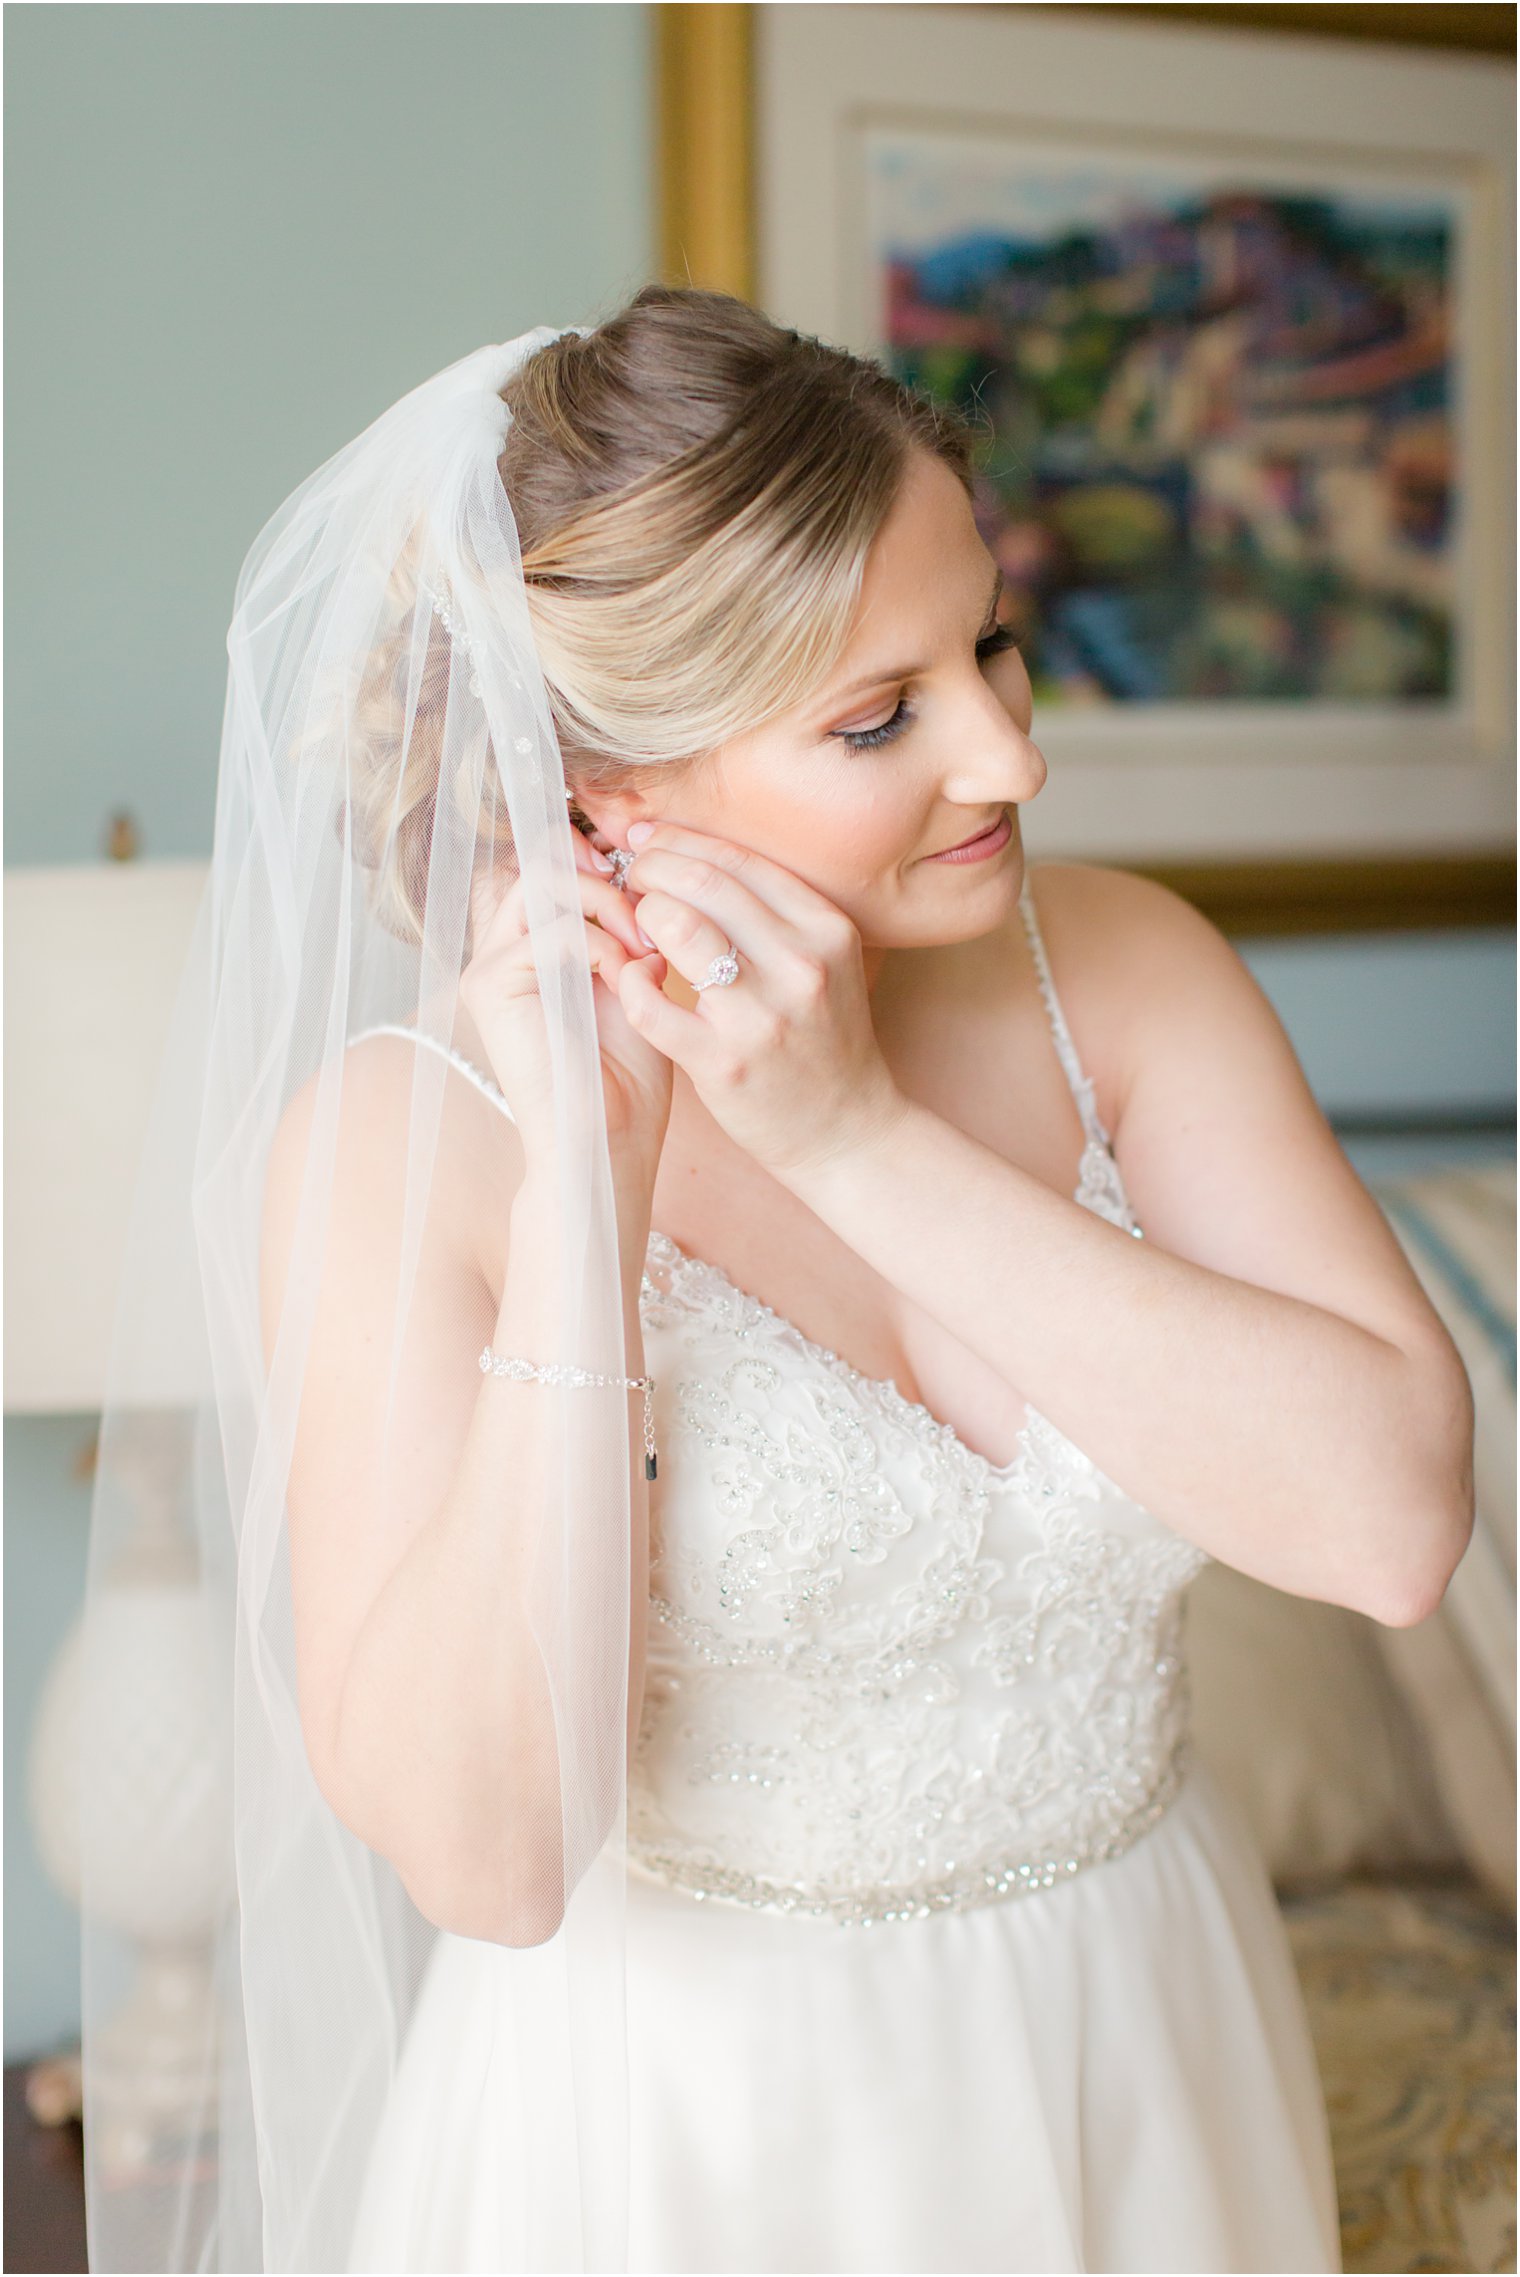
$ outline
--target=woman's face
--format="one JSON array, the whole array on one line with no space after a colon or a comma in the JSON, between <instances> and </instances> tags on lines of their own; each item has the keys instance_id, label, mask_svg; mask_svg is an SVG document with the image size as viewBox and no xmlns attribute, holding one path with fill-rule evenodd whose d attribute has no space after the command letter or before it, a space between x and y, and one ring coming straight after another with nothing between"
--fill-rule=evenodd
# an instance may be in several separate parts
<instances>
[{"instance_id":1,"label":"woman's face","mask_svg":"<svg viewBox=\"0 0 1520 2277\"><path fill-rule=\"evenodd\" d=\"M600 802L609 836L621 844L631 821L665 819L749 846L802 877L850 916L868 946L915 946L973 938L997 927L1018 895L1024 863L1017 808L1041 789L1048 767L1030 733L1033 696L1018 650L978 647L992 631L999 584L996 567L976 529L968 496L949 466L915 448L894 504L867 558L858 619L827 684L806 702L728 743L672 783L670 795ZM1006 818L1011 832L1000 852L962 863L933 858Z\"/></svg>"}]
</instances>

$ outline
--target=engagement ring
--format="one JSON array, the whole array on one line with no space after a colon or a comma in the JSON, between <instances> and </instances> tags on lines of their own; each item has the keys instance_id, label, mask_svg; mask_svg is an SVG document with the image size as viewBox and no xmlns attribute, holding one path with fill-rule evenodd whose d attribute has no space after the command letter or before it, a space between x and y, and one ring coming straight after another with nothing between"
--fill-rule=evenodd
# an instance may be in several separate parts
<instances>
[{"instance_id":1,"label":"engagement ring","mask_svg":"<svg viewBox=\"0 0 1520 2277\"><path fill-rule=\"evenodd\" d=\"M732 984L739 976L739 963L737 954L731 950L721 954L712 961L704 978L691 984L696 991L715 986L722 987Z\"/></svg>"}]
</instances>

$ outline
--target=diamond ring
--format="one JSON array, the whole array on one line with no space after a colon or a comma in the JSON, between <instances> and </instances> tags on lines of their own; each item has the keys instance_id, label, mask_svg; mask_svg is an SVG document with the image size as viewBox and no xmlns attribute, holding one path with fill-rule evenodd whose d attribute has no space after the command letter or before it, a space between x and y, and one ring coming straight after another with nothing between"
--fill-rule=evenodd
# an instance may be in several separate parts
<instances>
[{"instance_id":1,"label":"diamond ring","mask_svg":"<svg viewBox=\"0 0 1520 2277\"><path fill-rule=\"evenodd\" d=\"M736 953L730 949L713 959L704 978L691 984L695 992L710 987L724 987L732 984L739 976L739 961Z\"/></svg>"}]
</instances>

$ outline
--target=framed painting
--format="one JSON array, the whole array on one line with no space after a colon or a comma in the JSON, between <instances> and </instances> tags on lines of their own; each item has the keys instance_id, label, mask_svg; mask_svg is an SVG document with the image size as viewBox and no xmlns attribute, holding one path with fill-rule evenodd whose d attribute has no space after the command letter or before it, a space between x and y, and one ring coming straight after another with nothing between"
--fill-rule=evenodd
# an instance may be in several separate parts
<instances>
[{"instance_id":1,"label":"framed painting","mask_svg":"<svg viewBox=\"0 0 1520 2277\"><path fill-rule=\"evenodd\" d=\"M869 5L663 9L666 125L701 114L708 150L669 130L663 147L686 153L685 187L665 171L668 267L747 291L780 319L863 350L969 413L978 427L976 509L1029 663L1050 779L1026 821L1033 851L1118 862L1165 877L1236 932L1513 922L1512 71L1500 60L1183 24L1128 8Z\"/></svg>"}]
</instances>

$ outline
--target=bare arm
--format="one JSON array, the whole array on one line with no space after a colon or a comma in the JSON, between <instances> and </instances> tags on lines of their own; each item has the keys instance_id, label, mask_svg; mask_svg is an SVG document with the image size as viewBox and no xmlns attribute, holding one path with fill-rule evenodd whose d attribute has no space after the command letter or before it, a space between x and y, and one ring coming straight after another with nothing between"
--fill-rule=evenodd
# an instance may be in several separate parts
<instances>
[{"instance_id":1,"label":"bare arm","mask_svg":"<svg viewBox=\"0 0 1520 2277\"><path fill-rule=\"evenodd\" d=\"M456 1933L517 1946L545 1941L559 1927L564 1895L559 1771L549 1691L524 1609L537 1542L538 1485L552 1464L554 1403L537 1385L483 1376L477 1361L483 1343L533 1355L557 1350L549 1296L557 1281L556 1199L548 1181L526 1172L517 1135L486 1106L455 1099L447 1109L469 1154L465 1192L507 1196L485 1244L506 1257L499 1303L480 1265L480 1225L429 1221L388 1449L379 1447L399 1247L402 1144L377 1135L404 1122L406 1085L394 1058L413 1049L397 1041L347 1071L332 1228L307 1366L288 1496L302 1722L315 1776L340 1819L394 1865L422 1912ZM637 1729L643 1683L648 1517L639 1395L626 1391L631 1489L629 1748ZM299 1101L278 1138L266 1183L265 1322L276 1319L306 1140ZM617 1193L629 1374L643 1371L637 1299L649 1224L649 1195L634 1181Z\"/></svg>"},{"instance_id":2,"label":"bare arm","mask_svg":"<svg viewBox=\"0 0 1520 2277\"><path fill-rule=\"evenodd\" d=\"M1079 865L1041 865L1037 898L1060 987L1063 927L1074 951L1099 938L1116 979L1103 1014L1113 1025L1102 1060L1124 1070L1118 1114L1107 1119L1146 1240L1136 1241L913 1102L882 1138L786 1182L875 1269L1001 1373L1145 1507L1222 1560L1287 1591L1345 1604L1390 1625L1410 1625L1438 1604L1472 1527L1471 1391L1452 1342L1317 1106L1273 1010L1233 948L1181 898L1142 878ZM1078 1002L1062 993L1083 1050Z\"/></svg>"}]
</instances>

